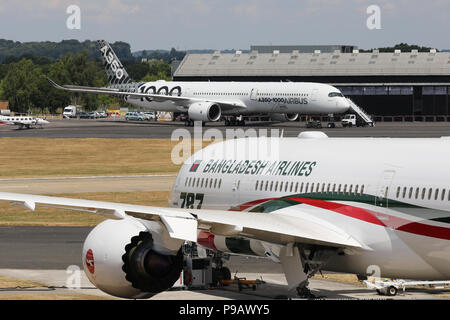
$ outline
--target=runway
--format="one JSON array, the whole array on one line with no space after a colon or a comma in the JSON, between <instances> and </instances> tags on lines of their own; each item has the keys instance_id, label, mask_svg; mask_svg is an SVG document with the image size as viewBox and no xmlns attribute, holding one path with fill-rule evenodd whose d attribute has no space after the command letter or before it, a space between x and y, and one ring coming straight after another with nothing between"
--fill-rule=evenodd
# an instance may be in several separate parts
<instances>
[{"instance_id":1,"label":"runway","mask_svg":"<svg viewBox=\"0 0 450 320\"><path fill-rule=\"evenodd\" d=\"M80 120L74 119L59 120L49 120L50 124L42 129L19 130L13 126L0 125L0 137L10 137L31 138L35 137L50 138L171 138L174 130L179 129L187 130L194 137L194 127L184 127L183 123L177 122L130 122L106 119L96 120L84 119ZM450 123L444 122L416 122L412 123L402 122L389 122L377 123L375 127L360 127L344 128L339 125L335 128L307 129L304 122L267 123L263 122L248 122L245 127L226 127L222 121L218 123L207 123L202 132L208 129L218 129L224 137L236 130L243 130L254 129L261 134L267 129L266 135L271 135L271 129L279 131L273 132L279 136L282 132L284 137L294 137L303 131L322 131L331 137L433 137L450 136ZM262 128L263 132L259 132Z\"/></svg>"}]
</instances>

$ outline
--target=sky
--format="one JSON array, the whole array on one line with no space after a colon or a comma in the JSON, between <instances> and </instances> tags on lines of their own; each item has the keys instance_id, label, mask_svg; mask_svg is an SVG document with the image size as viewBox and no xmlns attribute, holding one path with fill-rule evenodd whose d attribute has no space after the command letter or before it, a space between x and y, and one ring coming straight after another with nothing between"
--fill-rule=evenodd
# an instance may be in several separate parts
<instances>
[{"instance_id":1,"label":"sky","mask_svg":"<svg viewBox=\"0 0 450 320\"><path fill-rule=\"evenodd\" d=\"M173 47L178 50L195 49L249 49L251 45L317 45L332 44L355 45L363 49L391 46L403 42L442 49L450 49L450 0L297 0L156 0L101 0L97 1L73 0L0 0L0 38L23 42L30 41L60 41L64 39L122 41L130 43L132 51L147 49L169 49ZM66 13L70 5L78 6L80 10L79 20L73 19L73 11ZM67 20L72 22L72 28L78 20L80 29L68 29ZM366 11L373 4L379 9L379 16L373 11Z\"/></svg>"}]
</instances>

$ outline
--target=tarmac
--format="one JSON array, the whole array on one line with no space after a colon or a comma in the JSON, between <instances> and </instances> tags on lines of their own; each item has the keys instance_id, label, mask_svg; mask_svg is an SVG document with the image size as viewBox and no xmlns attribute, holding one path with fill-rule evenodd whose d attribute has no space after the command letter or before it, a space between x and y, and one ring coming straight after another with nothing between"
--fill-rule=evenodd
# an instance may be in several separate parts
<instances>
[{"instance_id":1,"label":"tarmac","mask_svg":"<svg viewBox=\"0 0 450 320\"><path fill-rule=\"evenodd\" d=\"M194 138L194 127L186 127L180 122L129 122L118 119L101 119L97 120L91 119L52 119L48 125L41 129L18 129L14 126L0 125L0 137L12 137L29 138L33 137L50 138L171 138L175 129L184 129ZM336 128L327 128L323 122L324 129L309 129L304 122L269 123L265 122L248 122L245 127L226 127L222 121L217 123L208 123L202 128L202 132L208 129L218 129L224 137L236 130L246 130L251 129L267 131L266 135L282 135L288 137L294 137L303 131L322 131L331 137L433 137L450 136L450 122L384 122L376 123L375 127L360 127L344 128L338 123ZM272 134L271 130L276 130Z\"/></svg>"}]
</instances>

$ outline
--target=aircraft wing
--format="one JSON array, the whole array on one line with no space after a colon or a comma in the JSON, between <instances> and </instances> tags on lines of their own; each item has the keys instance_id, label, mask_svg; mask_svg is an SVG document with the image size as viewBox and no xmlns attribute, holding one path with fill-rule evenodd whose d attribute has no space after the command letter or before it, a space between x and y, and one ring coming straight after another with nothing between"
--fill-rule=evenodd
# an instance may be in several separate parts
<instances>
[{"instance_id":1,"label":"aircraft wing","mask_svg":"<svg viewBox=\"0 0 450 320\"><path fill-rule=\"evenodd\" d=\"M73 210L104 215L112 219L125 219L131 217L148 220L161 221L167 229L171 237L196 242L198 229L207 230L217 235L230 236L242 236L254 239L280 244L286 244L295 242L309 244L315 244L333 247L358 248L363 248L363 245L342 230L334 227L325 221L309 218L300 214L294 217L285 215L250 212L215 210L170 208L136 205L108 202L44 196L0 192L0 200L7 201L14 205L20 205L34 211L36 207L48 207Z\"/></svg>"},{"instance_id":2,"label":"aircraft wing","mask_svg":"<svg viewBox=\"0 0 450 320\"><path fill-rule=\"evenodd\" d=\"M52 80L47 78L51 85L56 88L62 90L73 92L77 92L99 94L105 94L119 96L125 96L129 98L137 99L144 98L149 98L153 101L158 102L165 102L170 101L177 105L187 107L195 102L211 102L219 104L224 110L232 109L237 108L246 108L246 105L242 101L238 100L231 100L201 99L190 97L185 97L164 95L158 94L144 93L120 91L119 89L107 88L101 88L81 86L66 85L64 86L59 85Z\"/></svg>"}]
</instances>

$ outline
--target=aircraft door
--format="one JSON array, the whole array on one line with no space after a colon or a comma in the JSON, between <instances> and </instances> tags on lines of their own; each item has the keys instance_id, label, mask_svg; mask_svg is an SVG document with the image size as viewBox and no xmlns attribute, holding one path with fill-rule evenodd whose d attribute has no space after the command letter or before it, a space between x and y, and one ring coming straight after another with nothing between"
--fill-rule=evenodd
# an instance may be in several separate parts
<instances>
[{"instance_id":1,"label":"aircraft door","mask_svg":"<svg viewBox=\"0 0 450 320\"><path fill-rule=\"evenodd\" d=\"M250 99L255 101L257 100L258 90L259 89L254 88L251 90Z\"/></svg>"},{"instance_id":2,"label":"aircraft door","mask_svg":"<svg viewBox=\"0 0 450 320\"><path fill-rule=\"evenodd\" d=\"M313 89L311 95L311 101L317 101L318 89Z\"/></svg>"},{"instance_id":3,"label":"aircraft door","mask_svg":"<svg viewBox=\"0 0 450 320\"><path fill-rule=\"evenodd\" d=\"M391 188L391 185L395 175L395 170L384 170L381 175L380 178L377 189L375 200L375 205L377 206L384 207L388 207L389 205L389 197L388 199L389 192Z\"/></svg>"}]
</instances>

